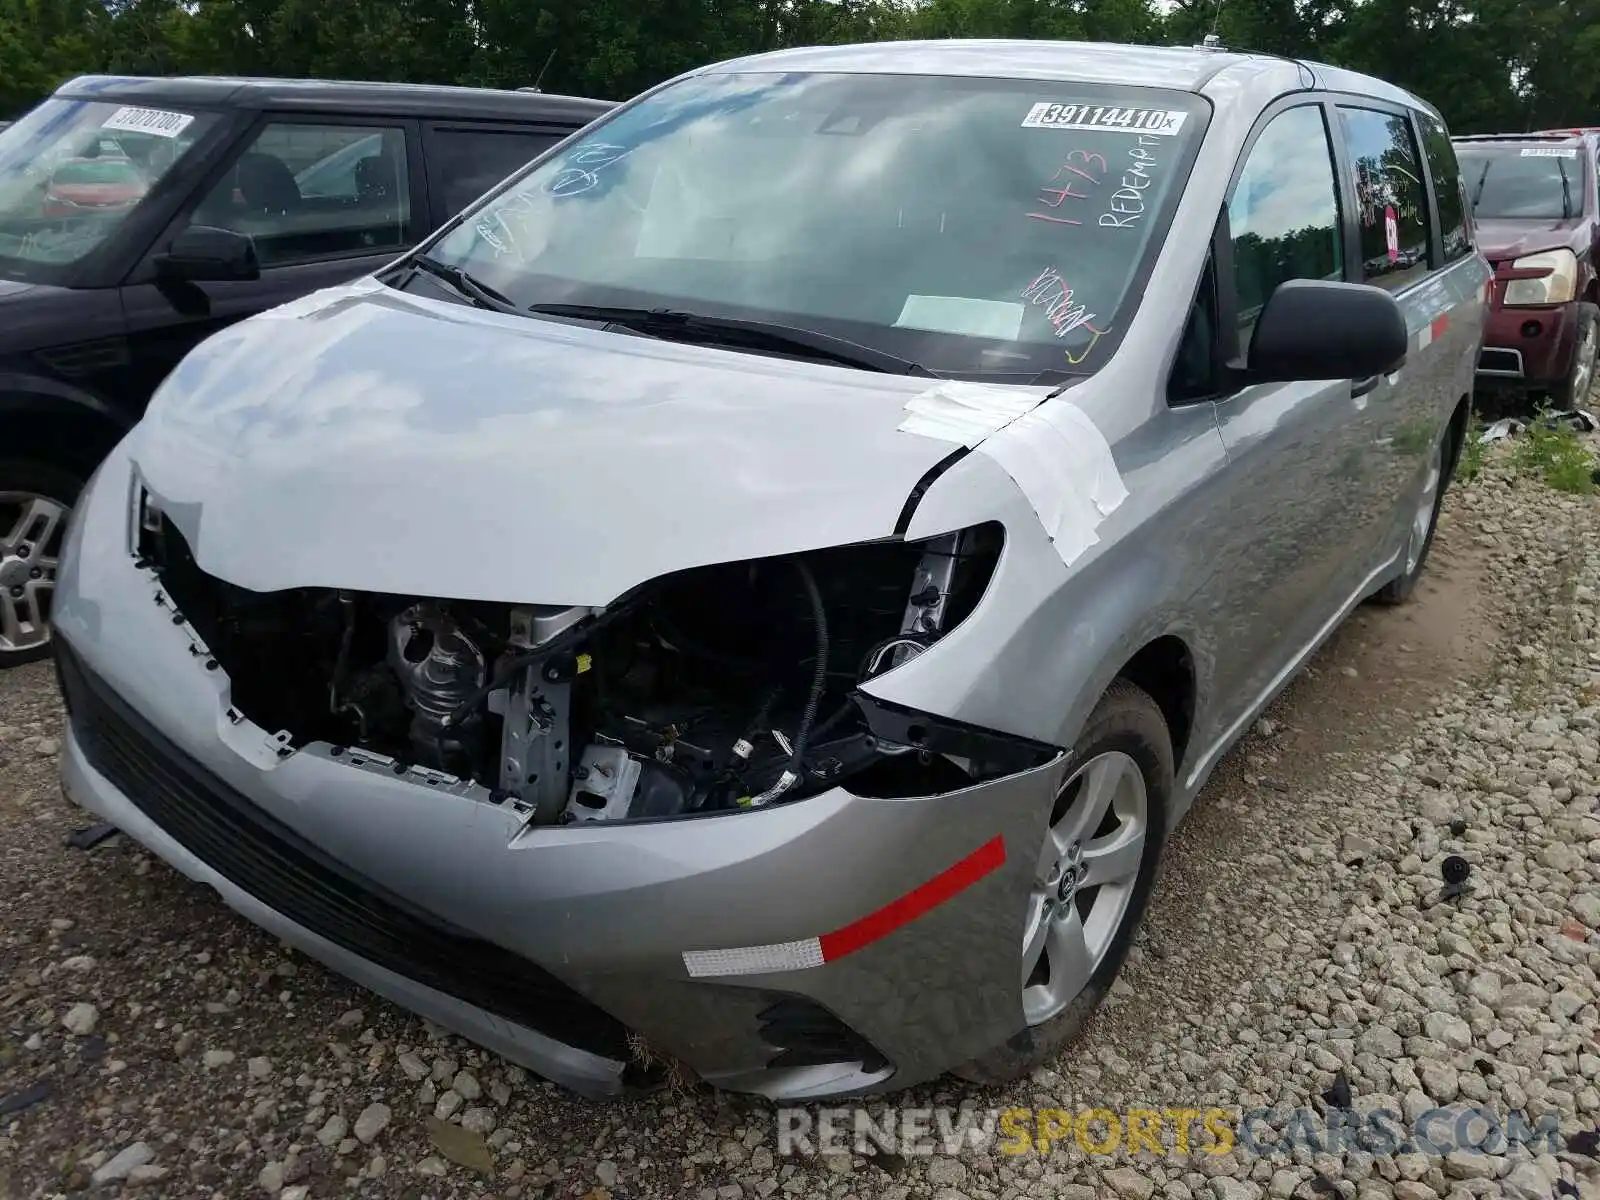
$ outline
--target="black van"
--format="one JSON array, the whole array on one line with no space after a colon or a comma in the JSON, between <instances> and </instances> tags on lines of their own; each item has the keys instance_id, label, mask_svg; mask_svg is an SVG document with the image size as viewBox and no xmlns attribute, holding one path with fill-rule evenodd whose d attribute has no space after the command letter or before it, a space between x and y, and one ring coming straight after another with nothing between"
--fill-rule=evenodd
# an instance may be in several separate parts
<instances>
[{"instance_id":1,"label":"black van","mask_svg":"<svg viewBox=\"0 0 1600 1200\"><path fill-rule=\"evenodd\" d=\"M538 93L394 84L204 78L77 78L0 133L0 669L45 654L56 556L67 512L98 461L135 421L164 375L199 341L229 323L381 267L516 169L611 108L608 102Z\"/></svg>"}]
</instances>

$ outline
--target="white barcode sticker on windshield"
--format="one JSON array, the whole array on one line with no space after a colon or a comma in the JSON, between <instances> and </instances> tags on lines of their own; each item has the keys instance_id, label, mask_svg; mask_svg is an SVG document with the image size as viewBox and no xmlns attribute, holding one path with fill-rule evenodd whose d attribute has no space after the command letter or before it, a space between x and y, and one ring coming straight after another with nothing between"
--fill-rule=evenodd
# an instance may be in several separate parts
<instances>
[{"instance_id":1,"label":"white barcode sticker on windshield","mask_svg":"<svg viewBox=\"0 0 1600 1200\"><path fill-rule=\"evenodd\" d=\"M102 129L148 134L166 138L176 138L194 121L194 115L155 109L125 106L120 108L103 122Z\"/></svg>"},{"instance_id":2,"label":"white barcode sticker on windshield","mask_svg":"<svg viewBox=\"0 0 1600 1200\"><path fill-rule=\"evenodd\" d=\"M1090 130L1168 136L1177 135L1188 115L1181 111L1063 103L1039 102L1032 106L1022 123L1023 128Z\"/></svg>"},{"instance_id":3,"label":"white barcode sticker on windshield","mask_svg":"<svg viewBox=\"0 0 1600 1200\"><path fill-rule=\"evenodd\" d=\"M1577 150L1572 148L1523 148L1520 153L1520 157L1547 157L1573 159L1577 158Z\"/></svg>"}]
</instances>

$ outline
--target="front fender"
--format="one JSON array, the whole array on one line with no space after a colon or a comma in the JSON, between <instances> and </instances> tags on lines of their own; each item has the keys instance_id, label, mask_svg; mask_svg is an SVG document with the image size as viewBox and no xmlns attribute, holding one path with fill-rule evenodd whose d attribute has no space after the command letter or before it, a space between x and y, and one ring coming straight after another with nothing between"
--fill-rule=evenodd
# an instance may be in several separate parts
<instances>
[{"instance_id":1,"label":"front fender","mask_svg":"<svg viewBox=\"0 0 1600 1200\"><path fill-rule=\"evenodd\" d=\"M87 415L102 419L123 434L137 422L137 416L122 409L92 391L55 378L29 372L0 370L0 415L37 412L44 413L62 412L62 405L71 406L65 410L79 416Z\"/></svg>"}]
</instances>

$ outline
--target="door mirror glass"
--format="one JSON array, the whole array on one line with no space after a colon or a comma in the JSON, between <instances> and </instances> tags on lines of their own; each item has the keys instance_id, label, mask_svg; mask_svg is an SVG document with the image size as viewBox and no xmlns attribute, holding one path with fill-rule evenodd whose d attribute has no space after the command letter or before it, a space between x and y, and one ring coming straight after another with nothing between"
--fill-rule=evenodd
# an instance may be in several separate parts
<instances>
[{"instance_id":1,"label":"door mirror glass","mask_svg":"<svg viewBox=\"0 0 1600 1200\"><path fill-rule=\"evenodd\" d=\"M246 281L260 278L260 267L251 237L226 229L201 226L192 226L176 234L165 253L157 256L156 267L164 278L194 282L221 281Z\"/></svg>"},{"instance_id":2,"label":"door mirror glass","mask_svg":"<svg viewBox=\"0 0 1600 1200\"><path fill-rule=\"evenodd\" d=\"M1348 379L1358 380L1396 371L1405 361L1409 341L1402 309L1389 292L1371 285L1291 279L1276 288L1259 314L1249 348L1246 371L1248 383Z\"/></svg>"}]
</instances>

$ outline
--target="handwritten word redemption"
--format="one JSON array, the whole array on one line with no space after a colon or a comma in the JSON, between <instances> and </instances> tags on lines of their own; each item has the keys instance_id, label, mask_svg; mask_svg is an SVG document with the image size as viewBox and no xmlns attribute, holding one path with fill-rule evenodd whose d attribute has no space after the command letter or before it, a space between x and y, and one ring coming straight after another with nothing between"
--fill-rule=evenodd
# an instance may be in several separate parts
<instances>
[{"instance_id":1,"label":"handwritten word redemption","mask_svg":"<svg viewBox=\"0 0 1600 1200\"><path fill-rule=\"evenodd\" d=\"M1075 365L1084 360L1107 330L1096 326L1097 314L1088 310L1086 305L1075 300L1074 291L1054 268L1045 268L1021 293L1022 297L1032 305L1043 309L1057 339L1064 339L1082 330L1087 330L1090 336L1088 344L1075 353L1071 350L1066 351L1067 360Z\"/></svg>"},{"instance_id":2,"label":"handwritten word redemption","mask_svg":"<svg viewBox=\"0 0 1600 1200\"><path fill-rule=\"evenodd\" d=\"M1102 227L1133 228L1146 212L1144 192L1152 182L1151 170L1157 166L1156 157L1150 148L1160 143L1156 139L1142 134L1128 153L1129 161L1121 177L1120 185L1111 195L1109 204L1110 210L1100 215L1098 223Z\"/></svg>"},{"instance_id":3,"label":"handwritten word redemption","mask_svg":"<svg viewBox=\"0 0 1600 1200\"><path fill-rule=\"evenodd\" d=\"M1050 183L1062 183L1060 187L1043 187L1038 199L1040 203L1052 209L1059 209L1068 197L1086 201L1094 189L1098 188L1109 168L1106 159L1100 154L1086 152L1080 149L1069 153L1066 160L1051 178ZM1028 212L1028 218L1061 224L1082 225L1082 221L1040 212ZM1090 191L1073 190L1075 184Z\"/></svg>"}]
</instances>

